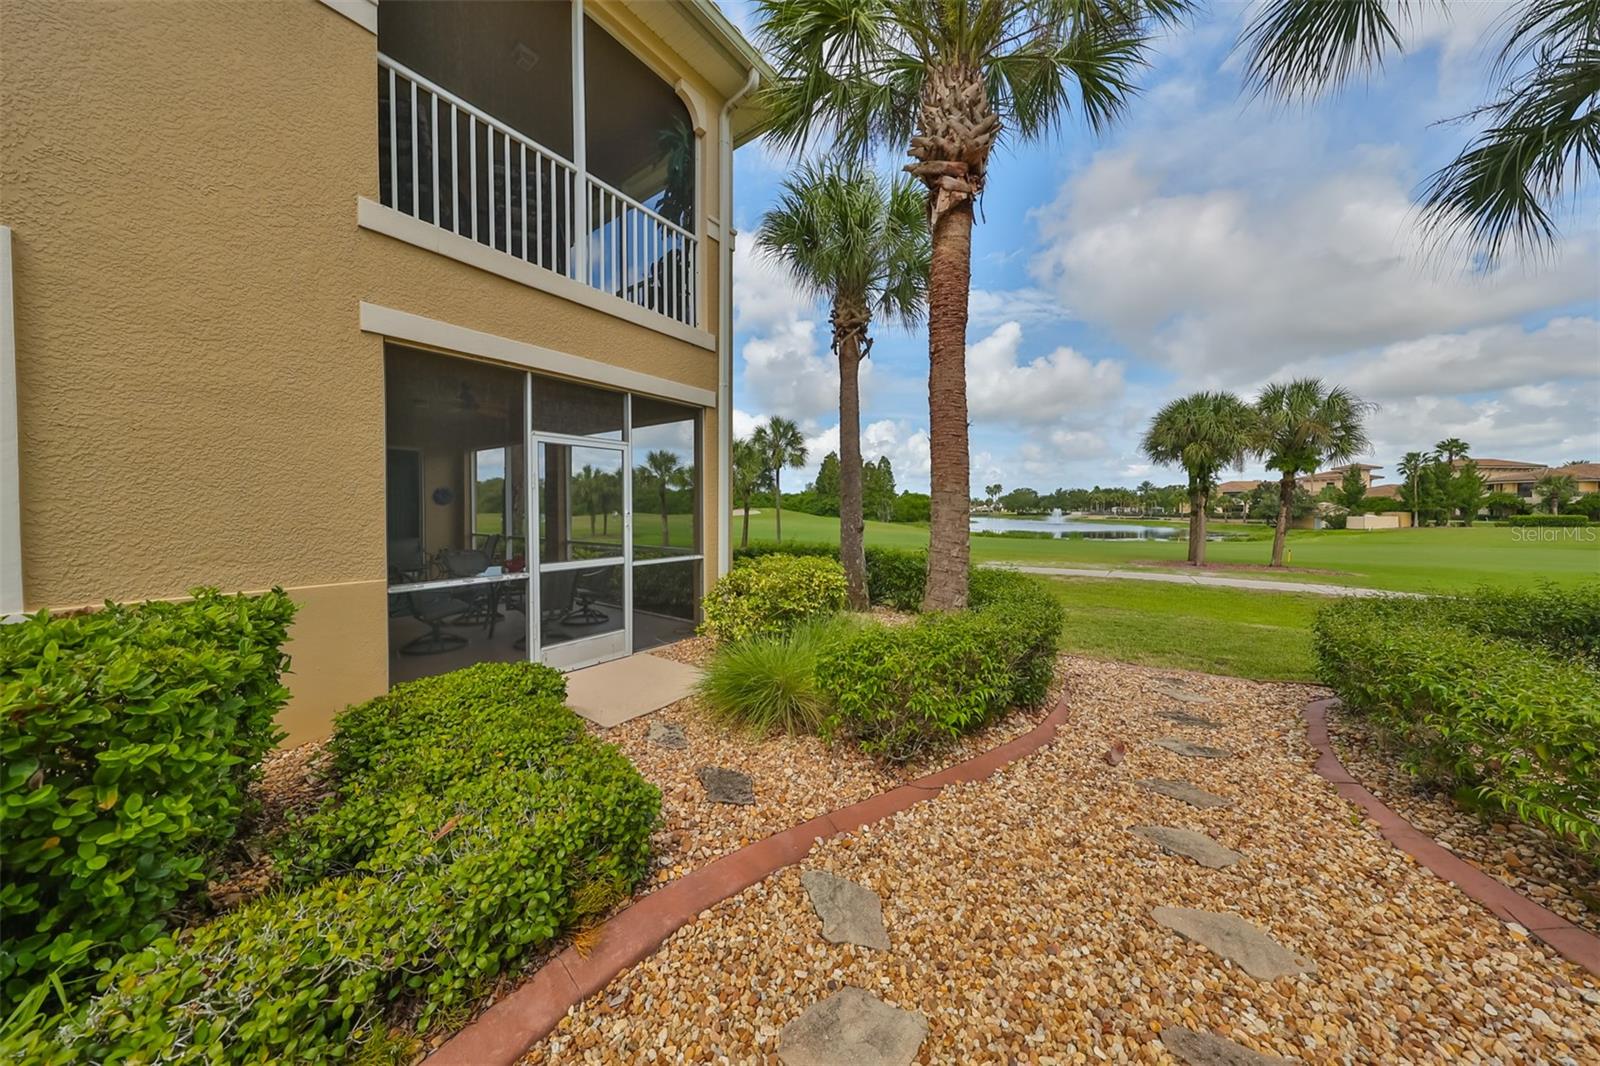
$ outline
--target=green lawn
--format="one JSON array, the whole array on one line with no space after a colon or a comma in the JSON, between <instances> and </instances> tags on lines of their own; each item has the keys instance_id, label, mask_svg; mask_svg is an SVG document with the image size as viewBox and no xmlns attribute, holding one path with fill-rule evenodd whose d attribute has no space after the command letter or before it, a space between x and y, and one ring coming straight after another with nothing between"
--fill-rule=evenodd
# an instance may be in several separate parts
<instances>
[{"instance_id":1,"label":"green lawn","mask_svg":"<svg viewBox=\"0 0 1600 1066\"><path fill-rule=\"evenodd\" d=\"M1556 539L1518 539L1534 531L1489 526L1385 531L1290 531L1291 565L1338 573L1270 573L1264 570L1237 570L1237 576L1338 584L1421 592L1460 591L1485 583L1512 588L1543 580L1567 584L1600 578L1600 537L1566 535ZM1182 541L1055 540L974 536L972 540L973 561L1108 568L1144 565L1181 568L1186 546ZM1263 566L1270 560L1270 541L1261 527L1246 527L1257 539L1214 542L1207 546L1208 561ZM786 512L783 517L785 539L798 542L837 543L838 519ZM867 522L867 544L896 547L924 547L928 541L926 526ZM774 540L772 513L751 515L751 539ZM732 527L735 545L739 541L742 516L735 512ZM1242 527L1215 527L1228 533Z\"/></svg>"},{"instance_id":2,"label":"green lawn","mask_svg":"<svg viewBox=\"0 0 1600 1066\"><path fill-rule=\"evenodd\" d=\"M1309 626L1316 609L1328 600L1322 596L1130 581L1045 578L1066 609L1062 648L1071 653L1141 664L1184 669L1263 680L1314 681Z\"/></svg>"}]
</instances>

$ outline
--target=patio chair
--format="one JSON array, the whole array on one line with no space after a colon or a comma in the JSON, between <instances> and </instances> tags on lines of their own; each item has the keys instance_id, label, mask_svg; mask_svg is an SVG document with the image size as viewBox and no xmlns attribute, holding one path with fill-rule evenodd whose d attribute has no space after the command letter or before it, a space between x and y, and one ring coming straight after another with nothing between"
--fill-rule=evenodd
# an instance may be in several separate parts
<instances>
[{"instance_id":1,"label":"patio chair","mask_svg":"<svg viewBox=\"0 0 1600 1066\"><path fill-rule=\"evenodd\" d=\"M399 649L401 655L423 655L436 654L459 649L467 644L467 639L457 634L445 632L443 627L462 611L459 600L442 590L424 590L405 594L406 609L410 616L430 627L429 631L408 642Z\"/></svg>"},{"instance_id":2,"label":"patio chair","mask_svg":"<svg viewBox=\"0 0 1600 1066\"><path fill-rule=\"evenodd\" d=\"M605 580L605 576L610 567L577 571L574 586L574 604L562 620L568 624L584 626L601 624L609 620L610 615L596 606L597 599L609 593L609 584Z\"/></svg>"}]
</instances>

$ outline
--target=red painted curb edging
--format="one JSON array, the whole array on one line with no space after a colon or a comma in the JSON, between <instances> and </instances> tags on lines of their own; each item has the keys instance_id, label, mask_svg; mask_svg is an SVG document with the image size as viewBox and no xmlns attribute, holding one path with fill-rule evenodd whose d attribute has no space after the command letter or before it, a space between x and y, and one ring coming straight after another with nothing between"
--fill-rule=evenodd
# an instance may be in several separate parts
<instances>
[{"instance_id":1,"label":"red painted curb edging","mask_svg":"<svg viewBox=\"0 0 1600 1066\"><path fill-rule=\"evenodd\" d=\"M604 987L619 973L654 953L671 934L696 919L701 912L807 856L815 842L870 825L939 795L946 785L982 781L1005 766L1050 744L1067 716L1066 697L1034 728L1006 743L937 772L812 819L730 853L671 882L625 908L601 926L601 938L586 959L569 946L535 972L533 976L445 1042L425 1060L431 1066L510 1066L560 1022L570 1008Z\"/></svg>"},{"instance_id":2,"label":"red painted curb edging","mask_svg":"<svg viewBox=\"0 0 1600 1066\"><path fill-rule=\"evenodd\" d=\"M1342 797L1360 806L1390 842L1440 878L1454 883L1461 891L1506 922L1519 924L1555 951L1596 976L1600 976L1600 938L1570 922L1442 847L1352 778L1331 745L1326 717L1328 709L1340 702L1334 697L1311 702L1304 709L1308 741L1318 754L1315 770L1335 787Z\"/></svg>"}]
</instances>

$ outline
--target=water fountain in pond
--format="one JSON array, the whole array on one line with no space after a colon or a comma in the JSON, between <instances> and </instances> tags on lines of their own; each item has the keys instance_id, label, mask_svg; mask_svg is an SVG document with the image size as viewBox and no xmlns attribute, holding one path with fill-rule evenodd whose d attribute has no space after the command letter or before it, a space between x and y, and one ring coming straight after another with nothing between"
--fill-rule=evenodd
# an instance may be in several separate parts
<instances>
[{"instance_id":1,"label":"water fountain in pond","mask_svg":"<svg viewBox=\"0 0 1600 1066\"><path fill-rule=\"evenodd\" d=\"M1058 523L1062 521L1063 513L1060 508L1053 508L1049 514L1049 521L1053 523Z\"/></svg>"}]
</instances>

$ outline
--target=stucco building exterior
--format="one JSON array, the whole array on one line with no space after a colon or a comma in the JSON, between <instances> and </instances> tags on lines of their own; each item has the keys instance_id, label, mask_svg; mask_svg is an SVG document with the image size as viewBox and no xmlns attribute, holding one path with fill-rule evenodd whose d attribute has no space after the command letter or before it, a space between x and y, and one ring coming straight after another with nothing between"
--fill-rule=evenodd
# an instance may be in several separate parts
<instances>
[{"instance_id":1,"label":"stucco building exterior","mask_svg":"<svg viewBox=\"0 0 1600 1066\"><path fill-rule=\"evenodd\" d=\"M711 2L291 0L244 4L2 2L0 12L0 615L178 595L199 584L244 591L283 586L301 606L291 639L289 743L326 733L333 713L400 680L487 658L536 658L566 668L632 652L691 628L703 588L728 563L727 477L730 418L731 151L760 128L751 93L766 68Z\"/></svg>"}]
</instances>

